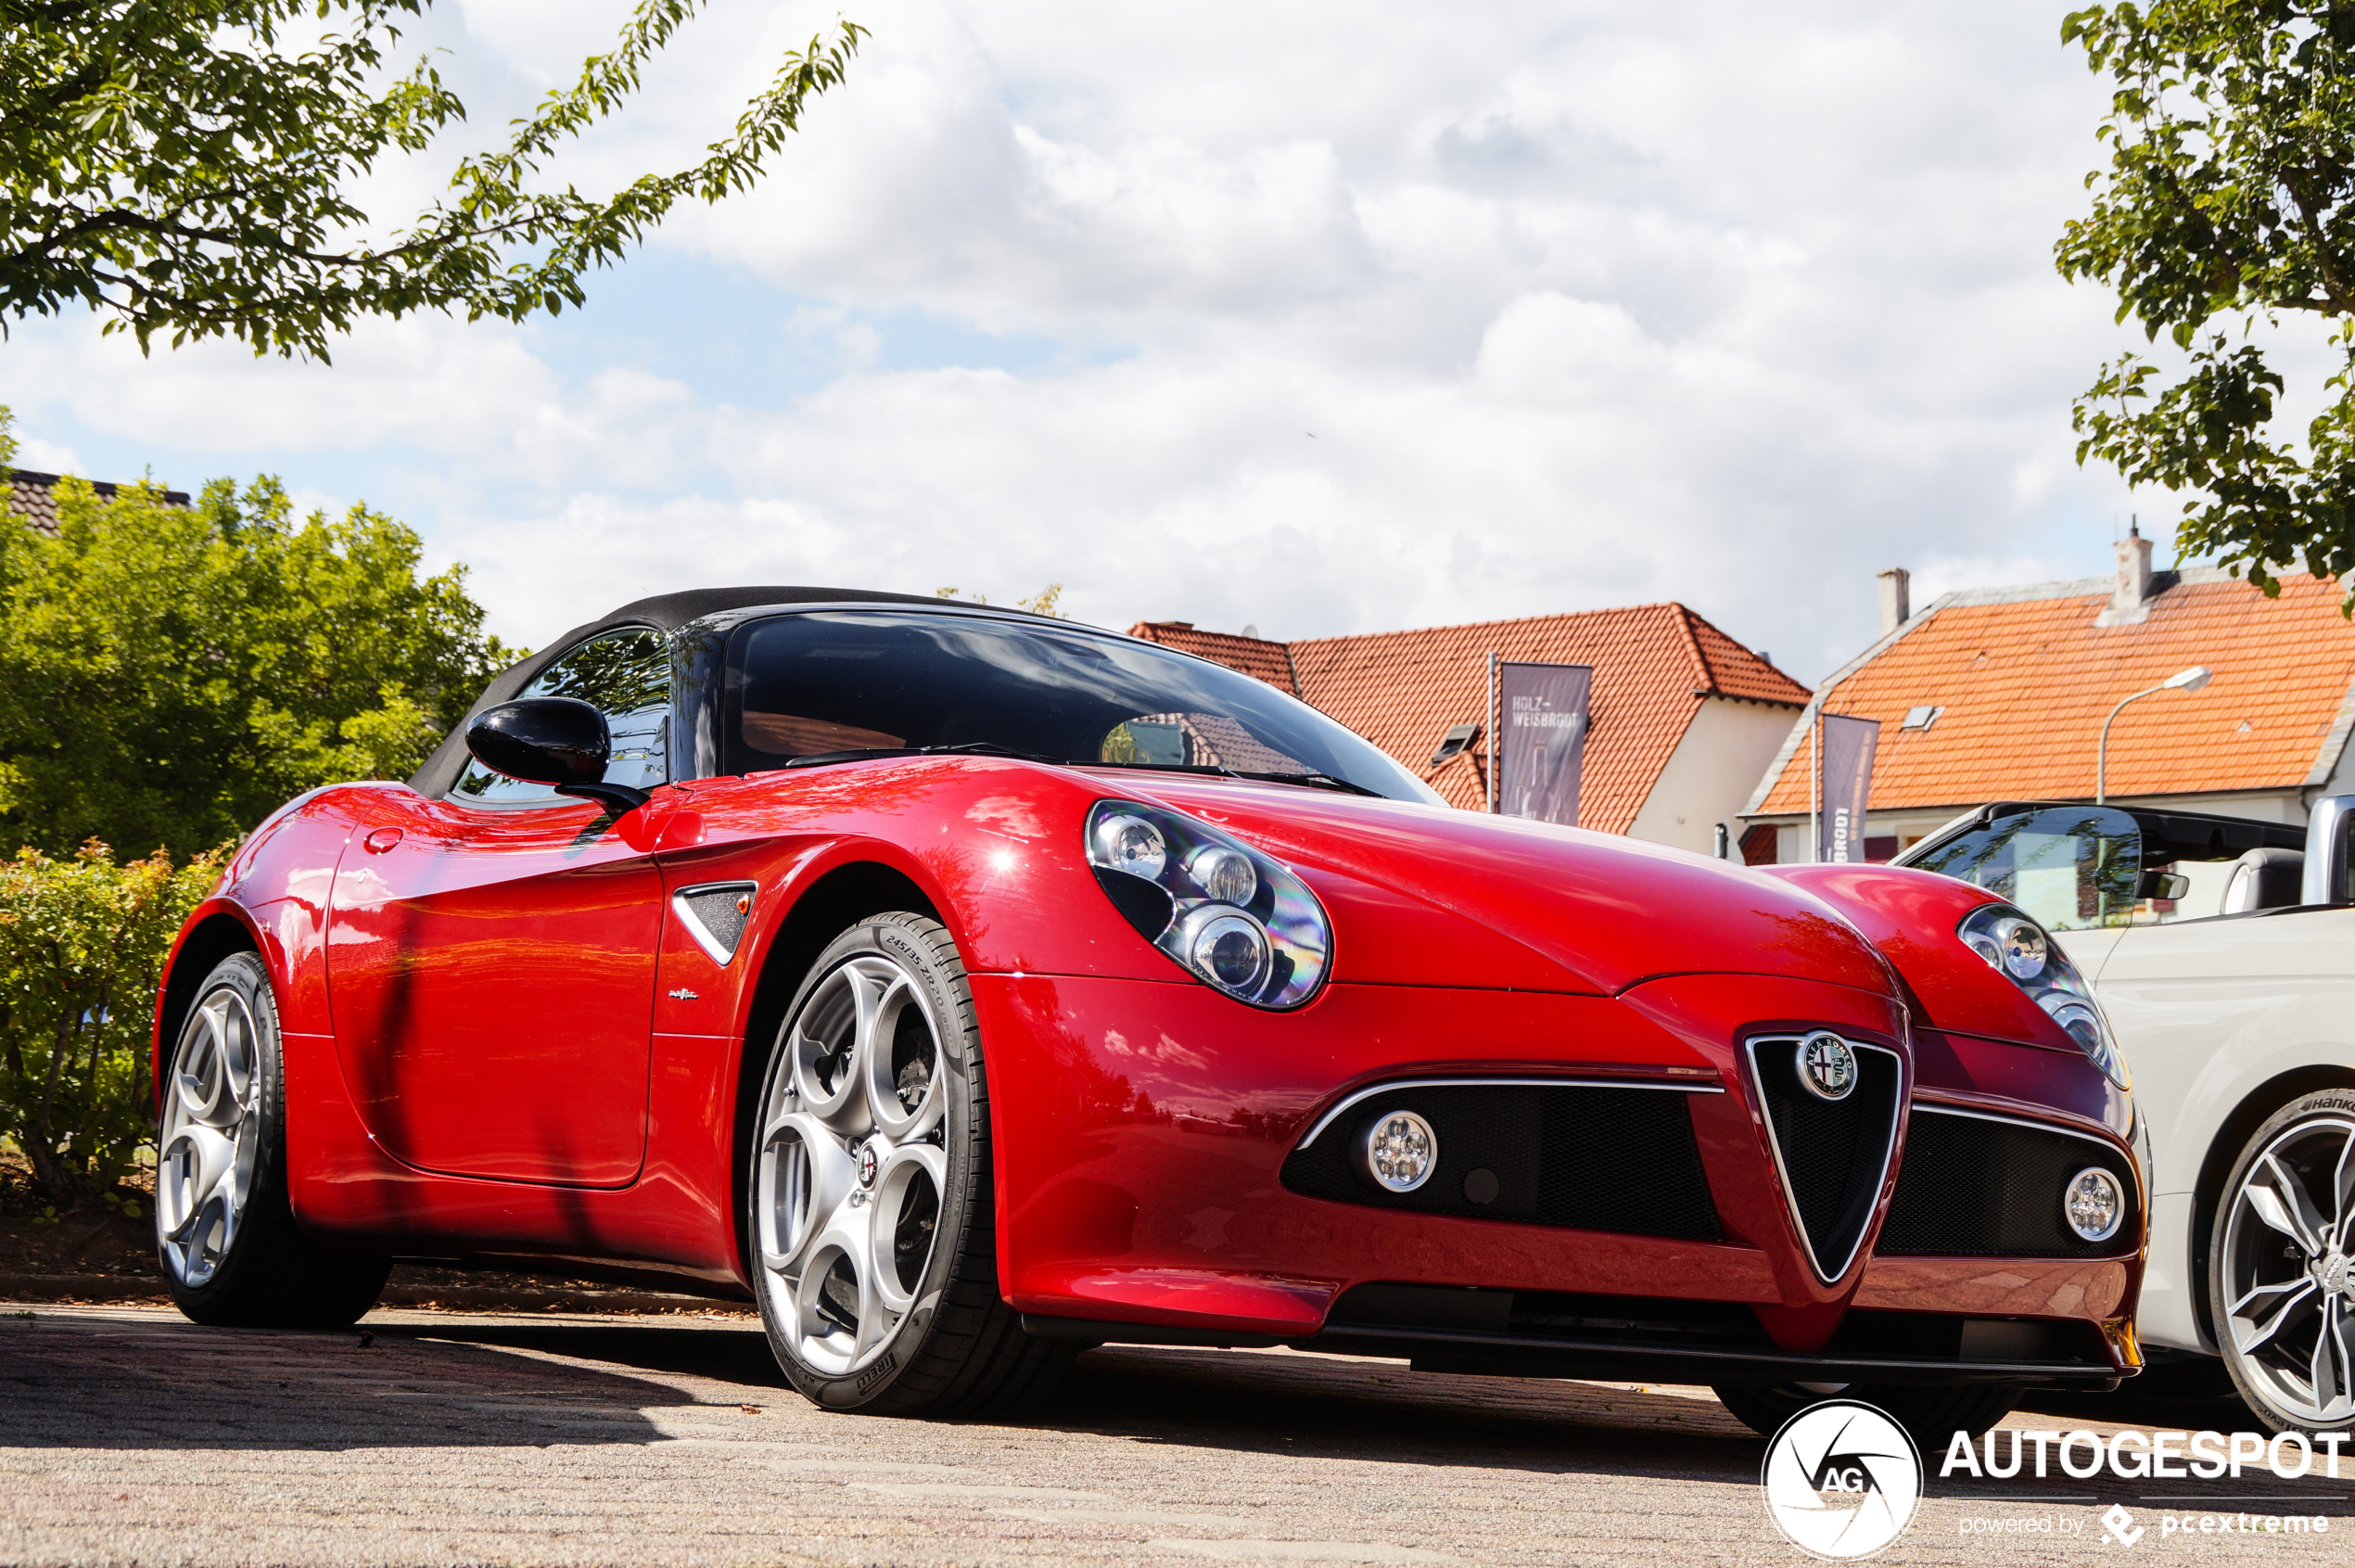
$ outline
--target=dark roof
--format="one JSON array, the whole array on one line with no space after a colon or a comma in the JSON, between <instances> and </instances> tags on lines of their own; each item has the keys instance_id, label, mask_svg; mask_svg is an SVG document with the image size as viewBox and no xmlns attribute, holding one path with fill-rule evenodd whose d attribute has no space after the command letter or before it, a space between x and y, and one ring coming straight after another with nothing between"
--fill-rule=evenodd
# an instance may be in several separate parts
<instances>
[{"instance_id":1,"label":"dark roof","mask_svg":"<svg viewBox=\"0 0 2355 1568\"><path fill-rule=\"evenodd\" d=\"M565 646L595 631L615 626L650 624L668 633L704 617L731 610L777 605L817 603L886 603L934 606L957 603L931 595L921 596L873 591L808 586L742 586L689 590L636 600L558 639L551 648Z\"/></svg>"},{"instance_id":2,"label":"dark roof","mask_svg":"<svg viewBox=\"0 0 2355 1568\"><path fill-rule=\"evenodd\" d=\"M59 532L54 488L63 476L17 468L8 471L5 504L38 532L53 538ZM91 481L93 490L103 499L113 500L123 488L112 482ZM185 508L192 503L187 492L166 490L161 498L168 504Z\"/></svg>"},{"instance_id":3,"label":"dark roof","mask_svg":"<svg viewBox=\"0 0 2355 1568\"><path fill-rule=\"evenodd\" d=\"M486 708L510 699L560 655L602 631L633 626L651 626L668 635L704 618L733 610L801 604L886 604L949 609L982 609L968 602L875 591L810 586L738 586L681 591L633 601L596 619L569 630L540 650L503 670L491 680L466 714L408 783L422 794L439 797L455 784L468 756L463 737L467 721ZM986 606L986 612L1029 618L1030 612Z\"/></svg>"}]
</instances>

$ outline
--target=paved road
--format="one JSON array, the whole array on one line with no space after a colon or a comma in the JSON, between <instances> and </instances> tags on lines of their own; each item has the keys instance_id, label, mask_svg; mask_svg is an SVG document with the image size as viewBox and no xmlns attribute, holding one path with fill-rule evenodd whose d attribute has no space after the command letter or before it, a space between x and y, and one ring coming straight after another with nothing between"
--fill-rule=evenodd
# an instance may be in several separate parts
<instances>
[{"instance_id":1,"label":"paved road","mask_svg":"<svg viewBox=\"0 0 2355 1568\"><path fill-rule=\"evenodd\" d=\"M821 1414L783 1387L756 1326L745 1318L635 1320L377 1313L362 1337L204 1330L152 1307L38 1307L0 1315L0 1562L188 1564L687 1564L1392 1562L1558 1563L1805 1562L1769 1527L1756 1481L1763 1446L1699 1389L1429 1377L1390 1363L1280 1353L1099 1350L1045 1414L1021 1426L953 1425ZM1876 1562L2077 1563L2113 1556L2345 1562L2355 1536L2355 1482L2284 1484L2268 1475L2235 1485L2175 1483L2196 1504L2150 1502L2153 1482L1931 1483L1916 1523ZM2161 1536L2158 1512L2170 1507L2328 1513L2327 1536ZM2184 1422L2184 1411L2082 1405L2013 1419L2029 1430ZM2132 1551L2101 1544L2096 1514L2122 1500L2150 1532ZM2035 1519L2081 1536L1963 1536L1967 1520Z\"/></svg>"}]
</instances>

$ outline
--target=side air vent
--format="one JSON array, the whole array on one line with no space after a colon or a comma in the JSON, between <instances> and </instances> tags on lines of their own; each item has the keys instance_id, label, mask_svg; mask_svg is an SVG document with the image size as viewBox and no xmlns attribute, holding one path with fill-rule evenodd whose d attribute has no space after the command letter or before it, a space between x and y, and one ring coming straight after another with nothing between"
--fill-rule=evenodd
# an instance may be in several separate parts
<instances>
[{"instance_id":1,"label":"side air vent","mask_svg":"<svg viewBox=\"0 0 2355 1568\"><path fill-rule=\"evenodd\" d=\"M2139 1245L2138 1184L2128 1154L2105 1140L2018 1120L1916 1104L1909 1127L1906 1153L1888 1218L1875 1244L1877 1256L2006 1256L2062 1258L2114 1256L2131 1253ZM2065 1222L2065 1194L2071 1179L2090 1166L2108 1170L2128 1198L2129 1212L2114 1235L2102 1242L2084 1242Z\"/></svg>"},{"instance_id":2,"label":"side air vent","mask_svg":"<svg viewBox=\"0 0 2355 1568\"><path fill-rule=\"evenodd\" d=\"M753 899L758 886L751 881L705 885L684 888L673 896L672 906L683 926L717 965L725 966L731 962L745 930Z\"/></svg>"},{"instance_id":3,"label":"side air vent","mask_svg":"<svg viewBox=\"0 0 2355 1568\"><path fill-rule=\"evenodd\" d=\"M1747 1046L1785 1196L1818 1277L1827 1282L1841 1279L1855 1257L1889 1168L1901 1107L1903 1074L1899 1056L1885 1047L1847 1040L1823 1030L1807 1034L1753 1038Z\"/></svg>"},{"instance_id":4,"label":"side air vent","mask_svg":"<svg viewBox=\"0 0 2355 1568\"><path fill-rule=\"evenodd\" d=\"M1382 1208L1648 1236L1714 1241L1722 1235L1697 1148L1688 1105L1692 1094L1722 1092L1712 1086L1524 1080L1411 1080L1380 1086L1348 1099L1319 1121L1283 1164L1281 1179L1286 1188L1309 1196ZM1436 1168L1405 1191L1388 1188L1368 1175L1352 1153L1374 1126L1400 1113L1411 1114L1435 1149Z\"/></svg>"}]
</instances>

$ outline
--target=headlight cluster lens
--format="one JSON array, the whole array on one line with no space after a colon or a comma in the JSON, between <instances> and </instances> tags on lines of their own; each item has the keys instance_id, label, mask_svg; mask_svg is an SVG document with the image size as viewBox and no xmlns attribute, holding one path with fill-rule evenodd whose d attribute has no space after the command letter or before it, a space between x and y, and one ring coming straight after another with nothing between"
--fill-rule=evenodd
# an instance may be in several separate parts
<instances>
[{"instance_id":1,"label":"headlight cluster lens","mask_svg":"<svg viewBox=\"0 0 2355 1568\"><path fill-rule=\"evenodd\" d=\"M1286 867L1204 823L1169 810L1128 801L1104 800L1091 809L1087 830L1088 857L1108 896L1139 932L1195 975L1245 1002L1272 1009L1294 1008L1311 999L1322 982L1330 959L1330 931L1324 911L1305 883Z\"/></svg>"},{"instance_id":2,"label":"headlight cluster lens","mask_svg":"<svg viewBox=\"0 0 2355 1568\"><path fill-rule=\"evenodd\" d=\"M2069 959L2035 921L2010 905L1992 902L1972 911L1957 927L1957 937L1992 967L2018 985L2073 1039L2086 1056L2121 1090L2132 1088L2127 1065L2089 987Z\"/></svg>"},{"instance_id":3,"label":"headlight cluster lens","mask_svg":"<svg viewBox=\"0 0 2355 1568\"><path fill-rule=\"evenodd\" d=\"M1160 877L1166 861L1166 843L1158 829L1150 822L1133 814L1122 813L1102 818L1092 834L1096 863L1152 882Z\"/></svg>"}]
</instances>

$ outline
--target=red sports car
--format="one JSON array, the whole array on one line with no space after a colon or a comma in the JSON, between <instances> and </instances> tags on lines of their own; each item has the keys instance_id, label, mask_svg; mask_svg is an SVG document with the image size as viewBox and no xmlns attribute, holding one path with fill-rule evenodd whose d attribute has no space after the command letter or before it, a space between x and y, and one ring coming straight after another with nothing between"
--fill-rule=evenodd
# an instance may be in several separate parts
<instances>
[{"instance_id":1,"label":"red sports car","mask_svg":"<svg viewBox=\"0 0 2355 1568\"><path fill-rule=\"evenodd\" d=\"M202 1322L339 1326L369 1308L396 1257L603 1273L757 1299L783 1370L809 1398L834 1408L972 1414L1014 1408L1092 1344L1299 1345L1470 1373L1699 1380L1760 1427L1843 1385L1927 1433L1990 1425L2030 1383L2104 1387L2132 1371L2145 1205L2123 1065L2069 962L2033 922L1983 889L1925 873L1828 866L1770 874L1621 838L1452 810L1375 746L1261 682L1151 644L1046 618L873 593L748 587L633 603L506 671L414 779L326 788L288 804L253 832L178 938L156 1017L161 1265L182 1309Z\"/></svg>"}]
</instances>

